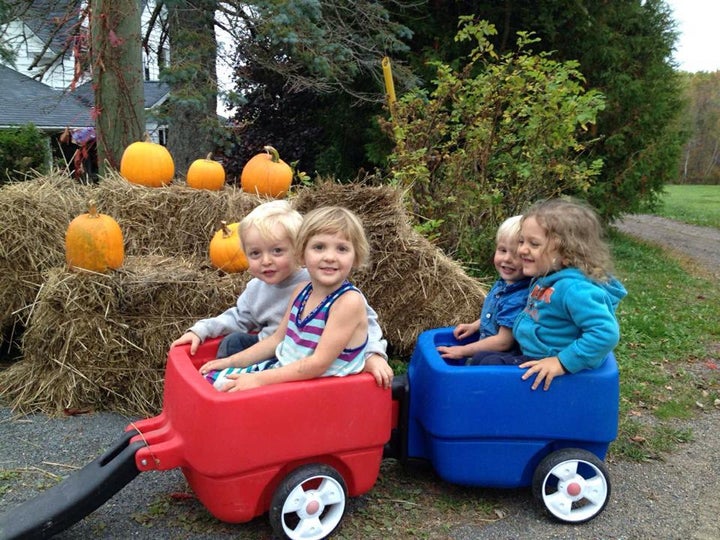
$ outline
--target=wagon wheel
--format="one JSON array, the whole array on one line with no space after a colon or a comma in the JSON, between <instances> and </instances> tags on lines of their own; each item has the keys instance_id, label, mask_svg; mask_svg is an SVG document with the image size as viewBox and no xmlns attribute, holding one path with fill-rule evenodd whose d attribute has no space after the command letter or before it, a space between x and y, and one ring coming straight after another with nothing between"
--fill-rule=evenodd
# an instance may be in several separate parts
<instances>
[{"instance_id":1,"label":"wagon wheel","mask_svg":"<svg viewBox=\"0 0 720 540\"><path fill-rule=\"evenodd\" d=\"M591 520L603 510L609 500L611 488L608 472L604 463L592 453L583 449L567 448L552 453L545 457L535 470L532 485L533 495L541 502L552 517L559 521L573 523L581 523Z\"/></svg>"},{"instance_id":2,"label":"wagon wheel","mask_svg":"<svg viewBox=\"0 0 720 540\"><path fill-rule=\"evenodd\" d=\"M269 511L269 519L274 532L282 538L288 538L292 540L319 540L331 534L341 521L345 510L347 495L346 485L341 475L334 468L321 464L308 464L297 469L283 479L273 495Z\"/></svg>"}]
</instances>

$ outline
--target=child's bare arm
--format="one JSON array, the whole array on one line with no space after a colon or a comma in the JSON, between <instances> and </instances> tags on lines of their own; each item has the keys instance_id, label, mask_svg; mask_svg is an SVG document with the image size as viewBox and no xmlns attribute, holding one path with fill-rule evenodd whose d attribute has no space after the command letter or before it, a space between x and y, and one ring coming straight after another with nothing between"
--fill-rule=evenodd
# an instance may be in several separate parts
<instances>
[{"instance_id":1,"label":"child's bare arm","mask_svg":"<svg viewBox=\"0 0 720 540\"><path fill-rule=\"evenodd\" d=\"M377 354L372 354L366 357L363 371L372 374L376 381L377 385L383 388L389 388L391 384L394 374L392 369L385 358Z\"/></svg>"},{"instance_id":2,"label":"child's bare arm","mask_svg":"<svg viewBox=\"0 0 720 540\"><path fill-rule=\"evenodd\" d=\"M471 323L462 323L456 326L453 331L453 334L456 339L461 340L471 336L479 331L480 325L480 321L479 319Z\"/></svg>"},{"instance_id":3,"label":"child's bare arm","mask_svg":"<svg viewBox=\"0 0 720 540\"><path fill-rule=\"evenodd\" d=\"M437 348L442 358L451 359L458 359L471 357L478 352L485 351L494 351L501 352L510 350L514 343L514 339L510 328L502 326L499 329L498 334L486 337L465 345L449 346L441 346Z\"/></svg>"},{"instance_id":4,"label":"child's bare arm","mask_svg":"<svg viewBox=\"0 0 720 540\"><path fill-rule=\"evenodd\" d=\"M344 348L356 346L355 342L361 335L363 342L367 332L367 318L364 299L359 294L347 293L339 297L331 307L323 333L313 354L289 365L250 374L240 374L228 376L235 381L234 387L228 389L232 392L277 383L317 378L324 374L332 363L340 354Z\"/></svg>"},{"instance_id":5,"label":"child's bare arm","mask_svg":"<svg viewBox=\"0 0 720 540\"><path fill-rule=\"evenodd\" d=\"M537 389L544 380L543 390L548 390L554 378L564 375L566 371L557 356L524 362L518 366L521 368L527 368L527 370L522 376L523 381L537 373L531 387L533 390Z\"/></svg>"},{"instance_id":6,"label":"child's bare arm","mask_svg":"<svg viewBox=\"0 0 720 540\"><path fill-rule=\"evenodd\" d=\"M246 367L256 363L273 357L277 346L283 338L287 325L289 314L289 307L280 324L273 334L261 340L252 346L239 352L225 358L212 360L202 365L199 370L201 374L205 375L209 372L223 369L231 367Z\"/></svg>"}]
</instances>

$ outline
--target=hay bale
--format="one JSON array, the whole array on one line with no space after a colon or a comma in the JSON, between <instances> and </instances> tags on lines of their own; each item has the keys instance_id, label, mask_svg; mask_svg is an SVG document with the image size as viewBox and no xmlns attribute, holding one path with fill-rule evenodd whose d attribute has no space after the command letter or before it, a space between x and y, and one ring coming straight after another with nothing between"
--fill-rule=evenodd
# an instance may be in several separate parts
<instances>
[{"instance_id":1,"label":"hay bale","mask_svg":"<svg viewBox=\"0 0 720 540\"><path fill-rule=\"evenodd\" d=\"M314 188L300 191L294 205L302 213L323 205L340 205L349 208L362 218L371 246L371 266L354 274L351 278L365 294L371 306L377 311L380 324L394 354L405 356L411 354L417 337L423 330L472 321L478 317L488 285L469 276L462 267L412 228L404 204L402 192L387 186L372 187L355 184L342 185L328 182Z\"/></svg>"},{"instance_id":2,"label":"hay bale","mask_svg":"<svg viewBox=\"0 0 720 540\"><path fill-rule=\"evenodd\" d=\"M174 183L165 187L151 188L130 183L116 173L111 172L97 184L96 195L99 210L110 215L119 223L124 235L126 254L131 255L153 255L207 257L209 243L213 235L220 227L220 221L224 220L230 223L239 221L264 199L244 192L231 186L215 191L194 189L180 183Z\"/></svg>"},{"instance_id":3,"label":"hay bale","mask_svg":"<svg viewBox=\"0 0 720 540\"><path fill-rule=\"evenodd\" d=\"M70 221L77 215L87 210L87 195L90 188L64 175L53 174L30 180L6 184L0 190L0 329L26 323L34 299L43 282L42 271L65 263L64 250L65 231Z\"/></svg>"},{"instance_id":4,"label":"hay bale","mask_svg":"<svg viewBox=\"0 0 720 540\"><path fill-rule=\"evenodd\" d=\"M48 271L23 339L24 358L0 373L0 391L13 408L26 412L35 411L54 413L67 409L92 409L111 410L130 415L155 415L161 408L164 367L169 344L198 319L215 315L233 304L249 278L246 273L230 275L217 272L198 260L148 256L128 258L122 268L107 274L70 271L63 267Z\"/></svg>"},{"instance_id":5,"label":"hay bale","mask_svg":"<svg viewBox=\"0 0 720 540\"><path fill-rule=\"evenodd\" d=\"M56 265L34 281L42 285L34 302L25 300L29 316L23 342L24 358L0 374L0 391L14 409L52 413L68 408L113 410L131 415L153 415L160 410L164 364L169 344L196 320L219 314L233 304L250 276L246 274L225 275L209 268L205 250L218 220L237 221L263 200L231 188L216 192L194 190L181 185L152 189L127 183L124 179L110 175L91 191L102 212L112 215L120 224L126 239L126 260L122 268L107 274L69 272L64 266L64 252L58 248L54 257L39 266ZM363 219L371 245L372 264L352 277L376 310L393 354L408 357L420 331L476 319L483 302L487 285L468 276L461 267L411 228L401 193L394 188L326 183L298 190L291 203L303 213L322 205L343 205L356 212ZM86 197L78 195L75 208L55 219L56 235L36 242L34 253L47 251L47 245L61 245L68 219L81 211ZM53 206L50 199L36 204Z\"/></svg>"}]
</instances>

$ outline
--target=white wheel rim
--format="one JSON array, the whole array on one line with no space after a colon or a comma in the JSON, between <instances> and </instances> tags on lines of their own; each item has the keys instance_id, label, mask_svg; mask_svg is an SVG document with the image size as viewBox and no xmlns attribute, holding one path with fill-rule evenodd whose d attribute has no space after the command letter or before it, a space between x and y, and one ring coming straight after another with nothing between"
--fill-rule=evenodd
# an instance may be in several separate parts
<instances>
[{"instance_id":1,"label":"white wheel rim","mask_svg":"<svg viewBox=\"0 0 720 540\"><path fill-rule=\"evenodd\" d=\"M547 510L559 519L569 522L578 522L588 520L601 511L608 496L608 487L607 480L602 472L593 464L583 460L569 460L564 461L553 467L543 479L542 492L542 498ZM580 464L584 473L578 473Z\"/></svg>"},{"instance_id":2,"label":"white wheel rim","mask_svg":"<svg viewBox=\"0 0 720 540\"><path fill-rule=\"evenodd\" d=\"M342 519L345 505L345 496L342 486L334 479L328 476L320 475L308 478L292 490L283 503L281 520L284 532L292 540L319 540L330 534Z\"/></svg>"}]
</instances>

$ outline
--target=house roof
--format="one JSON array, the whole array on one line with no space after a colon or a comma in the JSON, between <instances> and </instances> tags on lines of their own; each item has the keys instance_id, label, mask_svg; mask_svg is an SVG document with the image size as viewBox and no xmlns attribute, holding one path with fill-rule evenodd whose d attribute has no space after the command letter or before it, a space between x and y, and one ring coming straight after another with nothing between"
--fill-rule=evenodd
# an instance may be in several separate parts
<instances>
[{"instance_id":1,"label":"house roof","mask_svg":"<svg viewBox=\"0 0 720 540\"><path fill-rule=\"evenodd\" d=\"M74 128L94 126L90 108L81 103L74 95L59 90L55 90L44 84L22 74L4 65L0 65L0 78L3 82L3 90L0 94L0 128L15 127L30 123L42 130L47 131L62 130L66 127Z\"/></svg>"},{"instance_id":2,"label":"house roof","mask_svg":"<svg viewBox=\"0 0 720 540\"><path fill-rule=\"evenodd\" d=\"M48 131L62 130L66 127L74 128L95 126L91 113L91 109L94 102L94 96L91 83L84 84L71 93L53 89L42 83L0 64L0 79L3 83L3 90L0 94L0 129L32 123L41 130ZM168 94L168 85L155 81L145 81L144 88L146 109L159 105L164 101Z\"/></svg>"},{"instance_id":3,"label":"house roof","mask_svg":"<svg viewBox=\"0 0 720 540\"><path fill-rule=\"evenodd\" d=\"M169 85L158 81L144 81L144 109L150 109L159 105L166 100L169 91ZM91 81L77 87L74 92L79 99L88 106L92 107L94 104L94 92Z\"/></svg>"}]
</instances>

